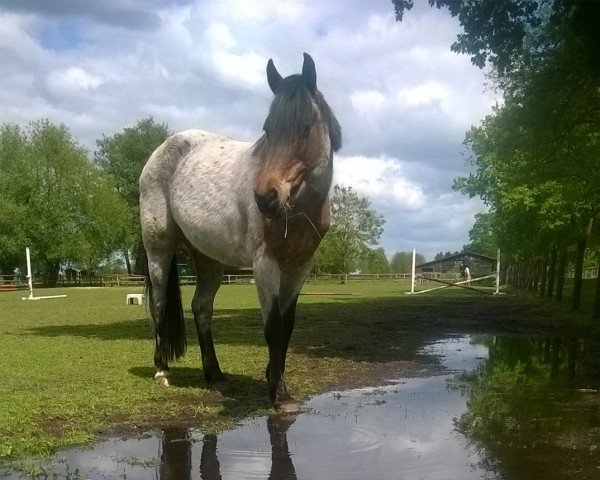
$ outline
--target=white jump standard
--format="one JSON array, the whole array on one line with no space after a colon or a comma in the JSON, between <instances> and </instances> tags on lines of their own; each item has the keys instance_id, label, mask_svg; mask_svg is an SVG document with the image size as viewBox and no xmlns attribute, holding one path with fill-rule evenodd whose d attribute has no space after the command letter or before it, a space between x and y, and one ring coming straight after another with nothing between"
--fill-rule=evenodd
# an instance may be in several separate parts
<instances>
[{"instance_id":1,"label":"white jump standard","mask_svg":"<svg viewBox=\"0 0 600 480\"><path fill-rule=\"evenodd\" d=\"M22 297L22 300L37 300L59 298L64 298L68 295L60 295L46 296L34 297L33 292L33 281L31 268L30 251L29 247L27 247L26 250L27 274L28 287L29 291L29 297Z\"/></svg>"}]
</instances>

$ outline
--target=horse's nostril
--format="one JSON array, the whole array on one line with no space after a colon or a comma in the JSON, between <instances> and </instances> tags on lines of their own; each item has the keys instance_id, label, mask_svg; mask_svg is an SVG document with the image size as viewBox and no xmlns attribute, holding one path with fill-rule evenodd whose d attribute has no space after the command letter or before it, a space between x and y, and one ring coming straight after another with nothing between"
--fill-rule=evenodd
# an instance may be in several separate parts
<instances>
[{"instance_id":1,"label":"horse's nostril","mask_svg":"<svg viewBox=\"0 0 600 480\"><path fill-rule=\"evenodd\" d=\"M267 192L266 196L267 200L269 203L276 202L277 200L277 192L275 189L271 189Z\"/></svg>"},{"instance_id":2,"label":"horse's nostril","mask_svg":"<svg viewBox=\"0 0 600 480\"><path fill-rule=\"evenodd\" d=\"M273 215L276 214L279 208L279 204L277 191L274 189L270 189L264 194L260 194L255 191L254 195L256 203L259 208L259 210L265 214Z\"/></svg>"}]
</instances>

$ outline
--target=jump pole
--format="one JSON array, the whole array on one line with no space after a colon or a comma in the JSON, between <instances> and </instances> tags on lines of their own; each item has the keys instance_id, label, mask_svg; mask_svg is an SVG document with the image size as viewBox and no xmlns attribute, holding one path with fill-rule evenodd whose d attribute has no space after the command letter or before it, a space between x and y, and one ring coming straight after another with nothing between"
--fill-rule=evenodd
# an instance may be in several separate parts
<instances>
[{"instance_id":1,"label":"jump pole","mask_svg":"<svg viewBox=\"0 0 600 480\"><path fill-rule=\"evenodd\" d=\"M36 300L56 298L64 298L68 295L59 295L49 296L33 297L33 281L32 276L30 255L30 251L29 247L26 247L26 253L27 273L29 296L27 297L22 297L22 300Z\"/></svg>"},{"instance_id":2,"label":"jump pole","mask_svg":"<svg viewBox=\"0 0 600 480\"><path fill-rule=\"evenodd\" d=\"M421 276L419 275L418 277L426 280L435 282L443 284L443 286L431 288L426 290L422 290L415 293L418 294L425 293L441 289L453 287L457 287L471 290L490 295L496 294L478 288L469 286L467 284L487 279L494 278L495 275L491 275L485 276L467 280L460 281L455 283L448 282L443 280Z\"/></svg>"}]
</instances>

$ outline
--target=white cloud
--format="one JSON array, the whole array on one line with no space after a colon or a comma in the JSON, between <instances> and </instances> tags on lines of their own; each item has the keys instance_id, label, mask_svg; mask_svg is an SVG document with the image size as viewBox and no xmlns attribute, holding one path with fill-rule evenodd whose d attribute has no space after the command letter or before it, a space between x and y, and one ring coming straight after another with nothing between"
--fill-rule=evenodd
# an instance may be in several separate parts
<instances>
[{"instance_id":1,"label":"white cloud","mask_svg":"<svg viewBox=\"0 0 600 480\"><path fill-rule=\"evenodd\" d=\"M376 204L383 204L401 210L415 210L423 207L425 196L421 187L408 179L403 172L402 166L398 160L387 158L370 158L362 156L354 156L350 157L338 156L335 161L334 182L341 185L352 186L361 194L367 196Z\"/></svg>"},{"instance_id":2,"label":"white cloud","mask_svg":"<svg viewBox=\"0 0 600 480\"><path fill-rule=\"evenodd\" d=\"M217 72L218 72L223 80L234 86L246 85L252 89L264 85L264 72L266 61L259 55L253 52L238 54L220 51L213 54L213 62Z\"/></svg>"},{"instance_id":3,"label":"white cloud","mask_svg":"<svg viewBox=\"0 0 600 480\"><path fill-rule=\"evenodd\" d=\"M353 92L350 97L353 107L361 113L365 114L375 110L379 110L384 105L386 98L384 94L378 91L372 90L368 90L364 91Z\"/></svg>"},{"instance_id":4,"label":"white cloud","mask_svg":"<svg viewBox=\"0 0 600 480\"><path fill-rule=\"evenodd\" d=\"M218 50L229 50L236 46L238 42L234 38L227 25L221 22L209 24L206 30L206 38L209 43L209 45Z\"/></svg>"},{"instance_id":5,"label":"white cloud","mask_svg":"<svg viewBox=\"0 0 600 480\"><path fill-rule=\"evenodd\" d=\"M414 107L427 106L437 102L442 103L448 100L450 96L449 89L445 86L438 82L432 81L410 88L403 88L398 92L397 97L400 104L404 104L410 107Z\"/></svg>"},{"instance_id":6,"label":"white cloud","mask_svg":"<svg viewBox=\"0 0 600 480\"><path fill-rule=\"evenodd\" d=\"M51 72L47 82L49 87L54 91L60 91L64 93L71 92L77 92L96 88L105 82L101 77L90 73L79 67L71 67L67 69Z\"/></svg>"}]
</instances>

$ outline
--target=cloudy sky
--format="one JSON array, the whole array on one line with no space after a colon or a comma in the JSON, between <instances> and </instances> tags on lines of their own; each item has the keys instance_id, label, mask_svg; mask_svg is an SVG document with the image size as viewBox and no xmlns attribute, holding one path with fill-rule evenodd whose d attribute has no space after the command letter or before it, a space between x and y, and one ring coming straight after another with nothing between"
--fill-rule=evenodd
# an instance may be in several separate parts
<instances>
[{"instance_id":1,"label":"cloudy sky","mask_svg":"<svg viewBox=\"0 0 600 480\"><path fill-rule=\"evenodd\" d=\"M395 21L391 0L9 0L0 0L0 123L26 123L43 117L67 125L84 146L93 152L96 139L112 135L150 115L175 131L198 127L252 142L259 137L272 95L266 82L265 67L271 57L283 77L301 70L303 51L312 54L317 67L318 85L342 125L344 146L335 160L335 182L352 187L369 197L375 210L386 217L386 227L380 243L389 255L415 248L430 260L437 251L458 250L467 242L474 214L484 209L479 200L466 198L451 190L452 178L470 172L462 147L465 131L489 112L496 99L485 86L484 73L472 66L468 57L450 52L450 45L461 29L445 10L430 8L425 0L418 0L401 24Z\"/></svg>"}]
</instances>

